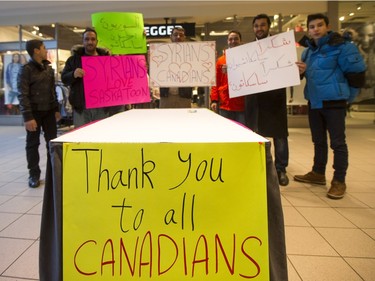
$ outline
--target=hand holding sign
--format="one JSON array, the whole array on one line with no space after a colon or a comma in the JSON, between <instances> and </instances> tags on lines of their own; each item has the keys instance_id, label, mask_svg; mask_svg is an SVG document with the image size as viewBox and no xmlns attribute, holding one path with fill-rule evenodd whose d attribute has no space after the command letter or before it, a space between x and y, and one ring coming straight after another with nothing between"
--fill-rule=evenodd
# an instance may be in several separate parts
<instances>
[{"instance_id":1,"label":"hand holding sign","mask_svg":"<svg viewBox=\"0 0 375 281\"><path fill-rule=\"evenodd\" d=\"M80 78L84 77L85 73L83 69L81 68L76 68L73 74L74 76L74 78Z\"/></svg>"}]
</instances>

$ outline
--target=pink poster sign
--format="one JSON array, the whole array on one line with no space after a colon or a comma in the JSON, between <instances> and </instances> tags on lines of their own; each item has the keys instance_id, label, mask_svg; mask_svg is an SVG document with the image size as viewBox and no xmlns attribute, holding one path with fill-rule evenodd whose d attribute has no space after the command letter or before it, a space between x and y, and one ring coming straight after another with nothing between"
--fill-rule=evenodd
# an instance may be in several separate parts
<instances>
[{"instance_id":1,"label":"pink poster sign","mask_svg":"<svg viewBox=\"0 0 375 281\"><path fill-rule=\"evenodd\" d=\"M142 103L150 102L150 94L145 56L143 55L125 55L121 56L86 56L82 57L82 67L85 71L85 75L83 79L86 104L86 108L96 108L120 105Z\"/></svg>"}]
</instances>

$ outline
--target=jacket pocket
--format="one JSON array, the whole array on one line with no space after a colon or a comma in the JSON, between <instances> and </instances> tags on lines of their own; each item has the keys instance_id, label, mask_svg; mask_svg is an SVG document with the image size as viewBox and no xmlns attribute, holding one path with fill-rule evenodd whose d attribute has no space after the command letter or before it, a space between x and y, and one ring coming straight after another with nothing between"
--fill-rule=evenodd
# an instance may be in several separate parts
<instances>
[{"instance_id":1,"label":"jacket pocket","mask_svg":"<svg viewBox=\"0 0 375 281\"><path fill-rule=\"evenodd\" d=\"M338 57L341 51L339 50L335 50L327 52L324 53L320 53L318 56L318 62L319 68L324 69L336 69L334 68L338 67Z\"/></svg>"}]
</instances>

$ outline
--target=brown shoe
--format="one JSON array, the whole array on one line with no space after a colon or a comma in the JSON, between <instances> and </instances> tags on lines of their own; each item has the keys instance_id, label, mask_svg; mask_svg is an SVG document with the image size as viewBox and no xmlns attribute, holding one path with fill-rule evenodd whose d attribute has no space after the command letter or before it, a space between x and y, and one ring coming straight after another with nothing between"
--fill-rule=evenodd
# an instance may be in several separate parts
<instances>
[{"instance_id":1,"label":"brown shoe","mask_svg":"<svg viewBox=\"0 0 375 281\"><path fill-rule=\"evenodd\" d=\"M328 197L332 199L339 199L343 198L346 190L346 186L345 182L341 182L334 179L333 179L331 183L331 186L327 194Z\"/></svg>"},{"instance_id":2,"label":"brown shoe","mask_svg":"<svg viewBox=\"0 0 375 281\"><path fill-rule=\"evenodd\" d=\"M325 175L316 173L317 172L312 171L304 175L298 175L294 176L294 180L300 182L311 183L313 184L324 185L326 184L326 180Z\"/></svg>"}]
</instances>

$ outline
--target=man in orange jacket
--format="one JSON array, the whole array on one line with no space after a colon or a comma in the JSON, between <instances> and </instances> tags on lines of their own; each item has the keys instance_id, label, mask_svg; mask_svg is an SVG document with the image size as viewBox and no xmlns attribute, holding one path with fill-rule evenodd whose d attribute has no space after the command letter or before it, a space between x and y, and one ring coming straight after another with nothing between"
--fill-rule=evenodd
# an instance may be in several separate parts
<instances>
[{"instance_id":1,"label":"man in orange jacket","mask_svg":"<svg viewBox=\"0 0 375 281\"><path fill-rule=\"evenodd\" d=\"M245 98L243 97L229 98L228 82L226 62L226 58L225 54L218 58L216 65L216 86L212 87L210 96L211 102L211 109L216 112L218 111L221 116L228 118L241 123L245 125L245 117L244 110ZM228 43L228 47L231 48L241 45L241 35L239 31L233 30L229 32L227 41Z\"/></svg>"}]
</instances>

